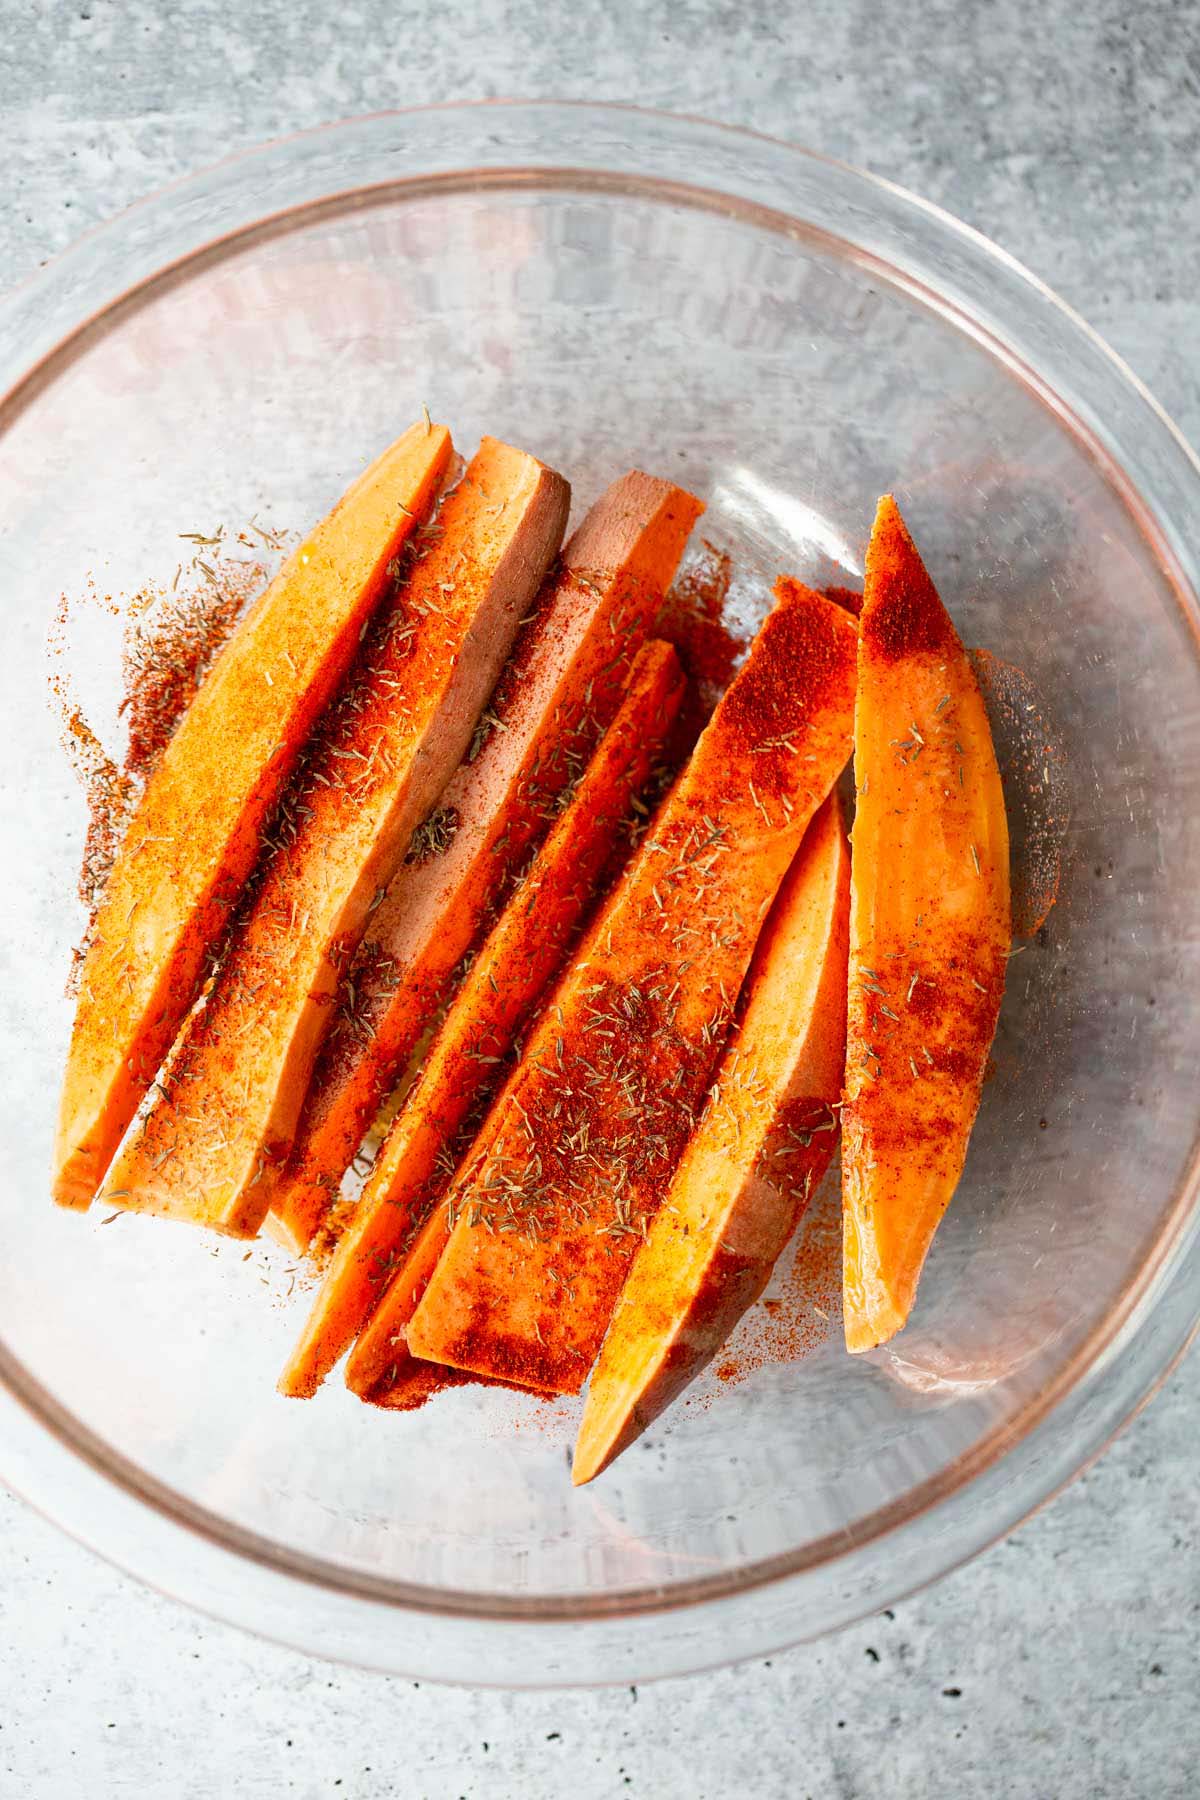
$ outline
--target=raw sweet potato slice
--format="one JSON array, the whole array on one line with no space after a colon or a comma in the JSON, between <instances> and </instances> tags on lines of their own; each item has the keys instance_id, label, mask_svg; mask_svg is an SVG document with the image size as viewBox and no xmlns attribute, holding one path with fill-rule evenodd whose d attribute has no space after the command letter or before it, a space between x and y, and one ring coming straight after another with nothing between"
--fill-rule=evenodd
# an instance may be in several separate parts
<instances>
[{"instance_id":1,"label":"raw sweet potato slice","mask_svg":"<svg viewBox=\"0 0 1200 1800\"><path fill-rule=\"evenodd\" d=\"M634 471L610 485L574 532L522 631L465 759L444 793L438 815L453 831L432 834L423 859L407 862L394 877L349 973L331 1031L322 1046L288 1162L266 1173L276 1233L294 1249L304 1250L378 1111L436 1011L454 969L476 938L526 853L543 835L562 790L577 773L619 703L633 658L663 599L701 505L692 495L668 482Z\"/></svg>"},{"instance_id":2,"label":"raw sweet potato slice","mask_svg":"<svg viewBox=\"0 0 1200 1800\"><path fill-rule=\"evenodd\" d=\"M269 1203L264 1171L288 1146L333 994L376 901L461 758L520 620L559 545L570 493L563 479L526 454L486 437L458 486L446 499L377 639L367 640L363 660L284 815L282 829L207 997L191 1016L162 1090L117 1156L105 1192L116 1204L202 1223L240 1237L257 1233Z\"/></svg>"},{"instance_id":3,"label":"raw sweet potato slice","mask_svg":"<svg viewBox=\"0 0 1200 1800\"><path fill-rule=\"evenodd\" d=\"M1011 934L1007 824L1002 788L984 705L969 661L890 495L880 502L867 557L855 728L857 812L853 841L847 1068L843 1117L844 1315L847 1348L862 1352L890 1338L908 1318L925 1255L960 1177L1001 1001Z\"/></svg>"},{"instance_id":4,"label":"raw sweet potato slice","mask_svg":"<svg viewBox=\"0 0 1200 1800\"><path fill-rule=\"evenodd\" d=\"M578 1485L593 1478L644 1430L707 1364L763 1289L833 1151L844 1065L850 853L836 796L829 797L811 823L762 933L747 980L745 1008L735 1037L723 1057L701 1119L645 1240L637 1250L592 1374L576 1445L572 1480Z\"/></svg>"},{"instance_id":5,"label":"raw sweet potato slice","mask_svg":"<svg viewBox=\"0 0 1200 1800\"><path fill-rule=\"evenodd\" d=\"M458 1222L407 1330L412 1354L544 1390L577 1392L599 1348L618 1289L693 1126L759 932L811 816L830 789L850 752L857 630L848 614L794 581L778 583L777 602L640 848L617 885L498 1103L499 1121L487 1160L456 1182L450 1198Z\"/></svg>"},{"instance_id":6,"label":"raw sweet potato slice","mask_svg":"<svg viewBox=\"0 0 1200 1800\"><path fill-rule=\"evenodd\" d=\"M63 1085L54 1162L53 1193L59 1203L86 1209L178 1029L259 851L259 831L316 719L351 664L362 627L384 592L389 564L432 502L450 461L451 439L445 427L418 424L382 454L287 562L236 630L185 714L143 795L111 874L83 965L78 1006Z\"/></svg>"},{"instance_id":7,"label":"raw sweet potato slice","mask_svg":"<svg viewBox=\"0 0 1200 1800\"><path fill-rule=\"evenodd\" d=\"M407 1347L407 1326L446 1247L452 1228L446 1206L438 1203L425 1219L395 1271L384 1294L358 1338L346 1363L345 1385L361 1398L386 1404L388 1395L399 1387L408 1393L432 1378L430 1372L443 1366L415 1359ZM478 1139L463 1173L477 1167L484 1150ZM491 1138L487 1124L481 1137Z\"/></svg>"},{"instance_id":8,"label":"raw sweet potato slice","mask_svg":"<svg viewBox=\"0 0 1200 1800\"><path fill-rule=\"evenodd\" d=\"M305 1330L280 1382L280 1391L300 1398L313 1393L365 1324L405 1243L453 1172L443 1167L469 1114L491 1085L520 1028L558 966L630 811L630 803L645 781L683 696L683 675L673 647L657 642L644 645L632 671L630 692L533 863L476 958L377 1157L353 1221L342 1236Z\"/></svg>"}]
</instances>

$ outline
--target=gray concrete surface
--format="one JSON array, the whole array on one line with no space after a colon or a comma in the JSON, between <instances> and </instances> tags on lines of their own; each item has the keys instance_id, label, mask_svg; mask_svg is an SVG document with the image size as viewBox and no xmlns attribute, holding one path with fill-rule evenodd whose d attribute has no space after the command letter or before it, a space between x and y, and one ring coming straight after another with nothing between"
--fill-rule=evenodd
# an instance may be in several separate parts
<instances>
[{"instance_id":1,"label":"gray concrete surface","mask_svg":"<svg viewBox=\"0 0 1200 1800\"><path fill-rule=\"evenodd\" d=\"M1200 1406L1193 1360L1091 1474L1010 1540L933 1591L825 1645L723 1673L636 1691L538 1696L451 1692L328 1667L199 1620L107 1569L13 1500L0 1497L0 1795L32 1800L207 1800L213 1795L493 1800L642 1795L652 1800L839 1796L839 1800L1143 1796L1171 1800L1200 1793L1197 1653L1200 1648ZM1194 0L1043 0L781 4L779 0L571 0L450 0L441 7L283 0L0 2L0 286L14 282L83 229L163 182L270 135L371 108L503 93L637 99L785 134L892 176L963 216L1032 265L1121 350L1195 441L1200 435L1200 11Z\"/></svg>"}]
</instances>

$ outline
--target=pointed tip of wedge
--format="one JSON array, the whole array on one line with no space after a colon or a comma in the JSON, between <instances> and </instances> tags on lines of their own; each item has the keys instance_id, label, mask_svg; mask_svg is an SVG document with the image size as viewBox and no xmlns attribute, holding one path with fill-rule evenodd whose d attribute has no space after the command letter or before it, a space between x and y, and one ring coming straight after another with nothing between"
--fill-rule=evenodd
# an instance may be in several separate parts
<instances>
[{"instance_id":1,"label":"pointed tip of wedge","mask_svg":"<svg viewBox=\"0 0 1200 1800\"><path fill-rule=\"evenodd\" d=\"M907 1321L897 1313L887 1318L870 1317L846 1318L844 1325L845 1350L852 1355L862 1355L876 1349L893 1338L903 1327Z\"/></svg>"},{"instance_id":2,"label":"pointed tip of wedge","mask_svg":"<svg viewBox=\"0 0 1200 1800\"><path fill-rule=\"evenodd\" d=\"M607 1468L622 1446L619 1432L605 1431L605 1420L596 1418L589 1424L590 1405L586 1404L576 1441L571 1470L571 1480L574 1487L586 1485Z\"/></svg>"},{"instance_id":3,"label":"pointed tip of wedge","mask_svg":"<svg viewBox=\"0 0 1200 1800\"><path fill-rule=\"evenodd\" d=\"M886 494L880 498L866 556L861 632L862 650L880 664L891 664L913 655L962 652L958 636L892 495Z\"/></svg>"},{"instance_id":4,"label":"pointed tip of wedge","mask_svg":"<svg viewBox=\"0 0 1200 1800\"><path fill-rule=\"evenodd\" d=\"M51 1191L53 1200L56 1205L67 1210L85 1211L89 1209L96 1194L95 1184L86 1176L80 1176L69 1162L54 1173Z\"/></svg>"},{"instance_id":5,"label":"pointed tip of wedge","mask_svg":"<svg viewBox=\"0 0 1200 1800\"><path fill-rule=\"evenodd\" d=\"M69 1111L64 1093L56 1136L51 1177L51 1192L54 1202L61 1207L73 1210L87 1210L103 1184L108 1171L107 1161L100 1156L80 1130L77 1118Z\"/></svg>"},{"instance_id":6,"label":"pointed tip of wedge","mask_svg":"<svg viewBox=\"0 0 1200 1800\"><path fill-rule=\"evenodd\" d=\"M453 449L451 430L449 426L435 420L426 412L409 425L383 455L390 454L402 446L406 447L411 444L420 443L435 456L444 456L448 461Z\"/></svg>"},{"instance_id":7,"label":"pointed tip of wedge","mask_svg":"<svg viewBox=\"0 0 1200 1800\"><path fill-rule=\"evenodd\" d=\"M844 1286L843 1305L843 1330L846 1351L852 1355L866 1354L888 1342L904 1329L911 1311L916 1285L915 1279L905 1299L903 1293L898 1297L878 1274L866 1286L866 1291L857 1282L853 1289L848 1283Z\"/></svg>"},{"instance_id":8,"label":"pointed tip of wedge","mask_svg":"<svg viewBox=\"0 0 1200 1800\"><path fill-rule=\"evenodd\" d=\"M871 530L870 543L872 549L885 548L893 554L912 558L919 563L920 557L913 538L894 494L889 491L879 497Z\"/></svg>"},{"instance_id":9,"label":"pointed tip of wedge","mask_svg":"<svg viewBox=\"0 0 1200 1800\"><path fill-rule=\"evenodd\" d=\"M581 1455L581 1447L577 1444L571 1468L571 1480L573 1487L581 1487L590 1482L600 1471L602 1463L589 1453Z\"/></svg>"},{"instance_id":10,"label":"pointed tip of wedge","mask_svg":"<svg viewBox=\"0 0 1200 1800\"><path fill-rule=\"evenodd\" d=\"M289 1371L285 1370L276 1383L276 1392L285 1398L298 1399L311 1399L316 1393L316 1384L293 1377Z\"/></svg>"},{"instance_id":11,"label":"pointed tip of wedge","mask_svg":"<svg viewBox=\"0 0 1200 1800\"><path fill-rule=\"evenodd\" d=\"M597 1364L586 1393L583 1413L577 1433L571 1472L572 1486L583 1486L602 1473L640 1437L667 1402L647 1404L648 1381L629 1384L612 1376Z\"/></svg>"},{"instance_id":12,"label":"pointed tip of wedge","mask_svg":"<svg viewBox=\"0 0 1200 1800\"><path fill-rule=\"evenodd\" d=\"M309 1343L303 1339L296 1348L282 1370L276 1384L276 1390L282 1397L298 1399L310 1399L315 1395L323 1381L326 1371L313 1357Z\"/></svg>"}]
</instances>

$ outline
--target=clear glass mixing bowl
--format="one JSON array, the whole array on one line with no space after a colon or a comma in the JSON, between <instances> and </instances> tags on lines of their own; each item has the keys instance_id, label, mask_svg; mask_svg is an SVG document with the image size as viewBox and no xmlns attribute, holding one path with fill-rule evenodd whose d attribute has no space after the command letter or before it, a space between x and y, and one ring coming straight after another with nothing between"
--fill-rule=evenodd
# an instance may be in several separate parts
<instances>
[{"instance_id":1,"label":"clear glass mixing bowl","mask_svg":"<svg viewBox=\"0 0 1200 1800\"><path fill-rule=\"evenodd\" d=\"M2 892L5 1182L0 1207L0 1468L21 1493L107 1556L189 1602L314 1652L439 1678L530 1683L642 1678L727 1660L826 1631L934 1577L1004 1532L1093 1456L1183 1349L1197 1315L1196 1145L1200 1095L1200 678L1195 549L1200 540L1200 470L1168 420L1101 343L1038 283L972 232L883 182L783 145L707 124L614 108L536 104L445 108L358 121L269 147L166 192L89 237L7 301L0 313L0 520L5 612L0 834L10 873ZM894 486L966 638L1026 670L1052 714L1065 872L1046 928L1013 966L995 1061L965 1180L930 1258L914 1323L889 1351L850 1361L833 1341L666 1419L601 1481L575 1493L567 1478L570 1414L468 1389L409 1417L363 1409L335 1381L309 1406L278 1399L273 1382L301 1316L280 1261L152 1221L63 1215L47 1199L48 1148L71 1007L64 996L84 814L47 700L46 639L60 594L126 593L175 567L179 532L250 518L301 528L426 401L468 448L484 429L513 438L570 473L579 507L631 462L677 476L707 498L706 536L735 551L749 611L781 568L819 577L858 568L874 498ZM98 607L73 667L86 709L113 708L119 626Z\"/></svg>"}]
</instances>

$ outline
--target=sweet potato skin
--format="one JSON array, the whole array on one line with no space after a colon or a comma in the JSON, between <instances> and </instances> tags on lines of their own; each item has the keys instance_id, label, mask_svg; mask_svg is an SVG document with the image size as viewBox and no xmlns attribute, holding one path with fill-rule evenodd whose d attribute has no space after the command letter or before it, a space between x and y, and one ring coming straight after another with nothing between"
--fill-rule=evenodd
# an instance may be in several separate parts
<instances>
[{"instance_id":1,"label":"sweet potato skin","mask_svg":"<svg viewBox=\"0 0 1200 1800\"><path fill-rule=\"evenodd\" d=\"M518 622L558 546L569 500L566 482L533 458L487 438L430 530L428 543L404 580L380 641L368 640L355 680L342 697L328 735L313 755L280 834L204 1006L193 1014L172 1066L170 1082L120 1153L106 1192L116 1204L200 1223L236 1236L255 1235L270 1203L265 1174L287 1148L339 976L418 822L427 815L462 755Z\"/></svg>"},{"instance_id":2,"label":"sweet potato skin","mask_svg":"<svg viewBox=\"0 0 1200 1800\"><path fill-rule=\"evenodd\" d=\"M722 1059L697 1130L687 1145L665 1200L634 1258L591 1378L575 1451L573 1479L577 1485L594 1478L662 1412L710 1361L749 1306L758 1298L833 1153L844 1063L849 891L849 850L836 796L830 796L815 815L762 934L746 984L746 1006L735 1037Z\"/></svg>"},{"instance_id":3,"label":"sweet potato skin","mask_svg":"<svg viewBox=\"0 0 1200 1800\"><path fill-rule=\"evenodd\" d=\"M441 806L457 823L449 847L396 872L339 996L334 1022L320 1052L287 1163L267 1171L274 1230L292 1250L304 1251L369 1127L441 1003L456 968L505 899L510 874L540 839L564 787L573 780L620 703L633 660L669 584L701 505L686 489L633 470L610 485L577 527L524 625L466 759L448 784Z\"/></svg>"},{"instance_id":4,"label":"sweet potato skin","mask_svg":"<svg viewBox=\"0 0 1200 1800\"><path fill-rule=\"evenodd\" d=\"M684 678L672 647L649 642L634 663L629 696L596 751L571 799L478 955L437 1036L415 1084L382 1145L353 1220L342 1238L300 1342L281 1378L280 1391L295 1397L309 1396L355 1338L382 1294L386 1273L448 1177L439 1168L478 1098L488 1091L529 1011L558 967L627 817L630 800L644 783L683 696Z\"/></svg>"},{"instance_id":5,"label":"sweet potato skin","mask_svg":"<svg viewBox=\"0 0 1200 1800\"><path fill-rule=\"evenodd\" d=\"M1007 825L1003 793L987 718L972 667L892 498L881 500L868 552L861 629L855 751L858 800L853 846L847 1064L843 1117L844 1315L847 1348L866 1351L894 1335L909 1315L926 1254L961 1174L1003 993L1011 930Z\"/></svg>"},{"instance_id":6,"label":"sweet potato skin","mask_svg":"<svg viewBox=\"0 0 1200 1800\"><path fill-rule=\"evenodd\" d=\"M485 1163L458 1180L451 1196L458 1222L407 1331L415 1355L552 1392L577 1392L596 1354L633 1249L647 1227L695 1121L696 1108L720 1053L734 1003L762 924L806 826L847 759L851 742L856 628L844 611L786 578L777 587L777 602L637 855L615 890L498 1104L502 1116Z\"/></svg>"},{"instance_id":7,"label":"sweet potato skin","mask_svg":"<svg viewBox=\"0 0 1200 1800\"><path fill-rule=\"evenodd\" d=\"M286 782L313 724L349 667L363 627L384 592L389 564L431 505L453 454L446 427L415 425L366 470L266 588L224 648L181 722L145 790L111 874L81 972L80 996L63 1084L52 1183L55 1200L66 1206L86 1209L193 999L206 964L219 942L258 852L260 828Z\"/></svg>"}]
</instances>

